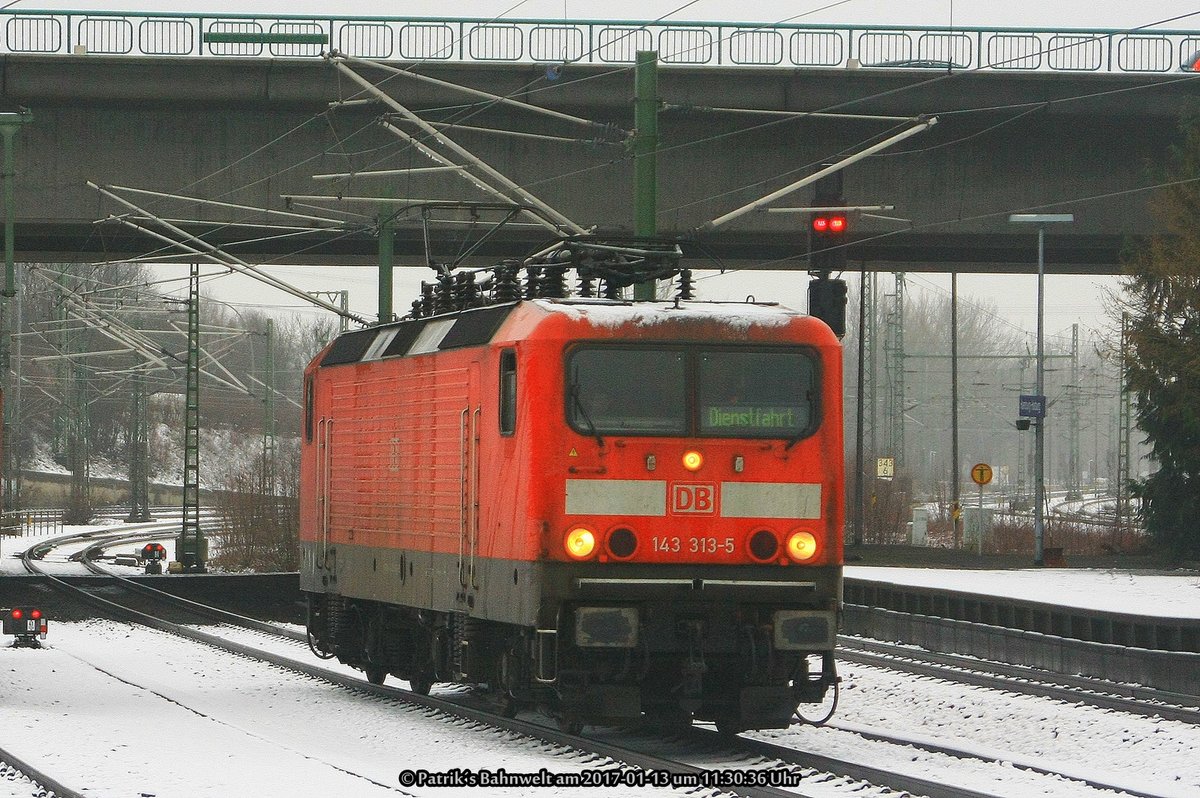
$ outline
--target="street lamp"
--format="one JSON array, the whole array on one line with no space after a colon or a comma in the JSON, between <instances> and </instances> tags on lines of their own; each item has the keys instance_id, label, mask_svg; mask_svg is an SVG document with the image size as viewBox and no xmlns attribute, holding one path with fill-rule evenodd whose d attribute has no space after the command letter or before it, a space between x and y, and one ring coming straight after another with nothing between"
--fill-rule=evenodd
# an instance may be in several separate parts
<instances>
[{"instance_id":1,"label":"street lamp","mask_svg":"<svg viewBox=\"0 0 1200 798\"><path fill-rule=\"evenodd\" d=\"M1035 476L1034 565L1044 566L1044 514L1045 492L1044 475L1045 411L1046 407L1044 378L1045 364L1044 341L1044 250L1045 225L1051 223L1071 223L1075 220L1073 214L1011 214L1008 219L1012 223L1033 223L1038 225L1037 337L1036 352L1036 403L1040 408L1035 420Z\"/></svg>"}]
</instances>

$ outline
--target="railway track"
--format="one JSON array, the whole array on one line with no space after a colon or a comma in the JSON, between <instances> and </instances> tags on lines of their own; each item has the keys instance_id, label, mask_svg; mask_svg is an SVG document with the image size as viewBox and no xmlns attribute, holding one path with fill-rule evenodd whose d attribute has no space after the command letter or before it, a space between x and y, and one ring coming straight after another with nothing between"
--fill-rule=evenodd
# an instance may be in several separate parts
<instances>
[{"instance_id":1,"label":"railway track","mask_svg":"<svg viewBox=\"0 0 1200 798\"><path fill-rule=\"evenodd\" d=\"M611 776L649 784L669 773L676 785L714 788L745 796L809 795L805 787L860 792L869 784L882 789L937 798L986 798L990 793L956 784L954 777L942 780L894 773L892 769L800 751L786 745L751 737L727 737L699 726L678 737L633 730L591 730L585 735L572 735L537 721L504 718L480 706L477 698L460 690L427 697L389 686L370 685L359 676L346 676L306 661L304 634L163 593L113 573L93 561L102 548L154 536L156 529L145 529L93 541L81 554L81 561L93 572L109 575L144 602L171 609L170 613L146 611L88 593L79 597L112 615L311 676L360 693L445 714L590 754L605 760L601 767L625 774ZM881 730L843 725L831 727L831 732L854 735L876 745L920 750L930 755L973 761L981 767L999 767L997 758ZM911 672L920 664L910 649L868 650L881 645L847 640L843 659ZM968 661L946 664L925 663L923 673L970 684L980 684L979 662ZM1147 797L1152 794L1063 773L1035 762L1017 764L1035 775L1067 780L1099 790L1113 789ZM1016 692L1025 677L989 675L987 686ZM215 621L226 626L200 630L191 624L163 620L163 614L190 615L205 624ZM1064 687L1066 701L1087 701L1080 688ZM77 594L79 590L50 575L56 585ZM271 645L257 638L264 635L275 639ZM1049 695L1041 684L1036 695ZM1128 706L1146 707L1144 700ZM279 653L281 640L288 653Z\"/></svg>"},{"instance_id":2,"label":"railway track","mask_svg":"<svg viewBox=\"0 0 1200 798\"><path fill-rule=\"evenodd\" d=\"M1070 675L1052 673L1029 667L989 661L959 655L930 652L911 647L853 637L839 636L839 659L989 688L1060 700L1149 717L1157 717L1200 725L1200 697Z\"/></svg>"},{"instance_id":3,"label":"railway track","mask_svg":"<svg viewBox=\"0 0 1200 798\"><path fill-rule=\"evenodd\" d=\"M71 789L49 774L32 765L3 748L0 748L0 780L15 782L29 782L30 796L53 796L53 798L90 798L86 793Z\"/></svg>"}]
</instances>

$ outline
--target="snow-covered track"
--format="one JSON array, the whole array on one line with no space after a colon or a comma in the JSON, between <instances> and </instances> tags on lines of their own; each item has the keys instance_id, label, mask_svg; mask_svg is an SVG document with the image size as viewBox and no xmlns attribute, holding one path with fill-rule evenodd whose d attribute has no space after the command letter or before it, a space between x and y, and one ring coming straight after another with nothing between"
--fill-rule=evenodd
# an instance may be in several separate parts
<instances>
[{"instance_id":1,"label":"snow-covered track","mask_svg":"<svg viewBox=\"0 0 1200 798\"><path fill-rule=\"evenodd\" d=\"M958 655L930 652L910 647L852 637L839 636L839 656L842 660L977 686L1077 703L1150 717L1157 717L1200 725L1200 697L1069 675L1052 673L1034 668L984 660Z\"/></svg>"},{"instance_id":2,"label":"snow-covered track","mask_svg":"<svg viewBox=\"0 0 1200 798\"><path fill-rule=\"evenodd\" d=\"M5 764L20 776L31 782L31 796L39 796L43 798L89 798L85 793L70 789L51 776L36 768L4 749L0 747L0 762ZM8 779L12 778L13 774L0 771L0 778Z\"/></svg>"}]
</instances>

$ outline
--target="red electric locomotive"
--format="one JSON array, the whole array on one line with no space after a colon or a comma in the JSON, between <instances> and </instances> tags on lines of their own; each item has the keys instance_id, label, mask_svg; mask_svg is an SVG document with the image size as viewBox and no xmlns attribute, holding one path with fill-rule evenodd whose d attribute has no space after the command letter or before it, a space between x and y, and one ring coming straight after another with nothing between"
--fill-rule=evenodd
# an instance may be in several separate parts
<instances>
[{"instance_id":1,"label":"red electric locomotive","mask_svg":"<svg viewBox=\"0 0 1200 798\"><path fill-rule=\"evenodd\" d=\"M707 718L727 730L787 727L799 702L819 702L837 679L833 653L841 593L843 502L840 344L828 325L814 318L769 304L544 297L450 311L442 296L477 305L479 292L447 278L412 319L342 334L305 371L301 498L302 588L308 595L310 641L315 651L360 668L377 684L391 673L425 693L434 681L477 684L513 712L521 705L544 707L567 728L646 717L674 723ZM515 300L501 269L492 298Z\"/></svg>"}]
</instances>

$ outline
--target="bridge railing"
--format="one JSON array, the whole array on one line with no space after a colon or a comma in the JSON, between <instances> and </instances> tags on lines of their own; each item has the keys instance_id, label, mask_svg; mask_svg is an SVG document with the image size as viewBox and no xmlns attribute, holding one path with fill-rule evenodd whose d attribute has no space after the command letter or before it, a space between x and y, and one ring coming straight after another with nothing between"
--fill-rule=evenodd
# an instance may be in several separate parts
<instances>
[{"instance_id":1,"label":"bridge railing","mask_svg":"<svg viewBox=\"0 0 1200 798\"><path fill-rule=\"evenodd\" d=\"M1171 30L922 28L704 22L643 22L635 21L370 17L328 17L29 11L13 8L0 11L0 52L17 53L217 57L313 57L332 48L357 57L411 61L629 64L638 50L658 50L663 63L685 65L785 67L887 66L920 68L1139 73L1163 73L1175 70L1200 48L1200 31Z\"/></svg>"}]
</instances>

